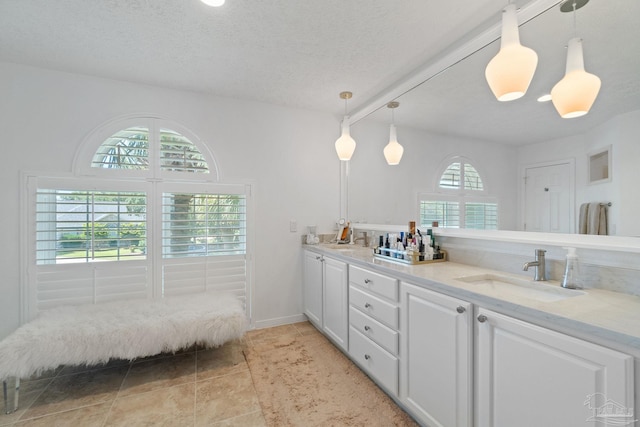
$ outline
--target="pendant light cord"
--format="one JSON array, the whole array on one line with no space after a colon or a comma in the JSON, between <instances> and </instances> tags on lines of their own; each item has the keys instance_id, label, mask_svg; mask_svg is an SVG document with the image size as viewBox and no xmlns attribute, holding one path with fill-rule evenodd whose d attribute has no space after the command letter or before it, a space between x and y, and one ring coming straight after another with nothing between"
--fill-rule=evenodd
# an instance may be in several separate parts
<instances>
[{"instance_id":1,"label":"pendant light cord","mask_svg":"<svg viewBox=\"0 0 640 427\"><path fill-rule=\"evenodd\" d=\"M576 0L571 0L574 2L572 3L573 9L573 21L574 33L574 37L577 37L577 23L576 4L577 6Z\"/></svg>"}]
</instances>

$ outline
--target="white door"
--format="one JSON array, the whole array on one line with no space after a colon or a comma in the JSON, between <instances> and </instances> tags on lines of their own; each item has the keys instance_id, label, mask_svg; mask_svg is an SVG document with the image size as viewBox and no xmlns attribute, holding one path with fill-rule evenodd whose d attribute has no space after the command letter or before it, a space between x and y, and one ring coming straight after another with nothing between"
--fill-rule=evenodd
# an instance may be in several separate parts
<instances>
[{"instance_id":1,"label":"white door","mask_svg":"<svg viewBox=\"0 0 640 427\"><path fill-rule=\"evenodd\" d=\"M574 232L575 198L573 192L573 163L561 163L552 165L534 166L525 169L524 207L524 231L568 233Z\"/></svg>"},{"instance_id":2,"label":"white door","mask_svg":"<svg viewBox=\"0 0 640 427\"><path fill-rule=\"evenodd\" d=\"M322 328L322 303L323 263L323 257L316 253L309 251L304 251L304 269L303 292L303 306L304 312L310 321L315 324L317 328Z\"/></svg>"},{"instance_id":3,"label":"white door","mask_svg":"<svg viewBox=\"0 0 640 427\"><path fill-rule=\"evenodd\" d=\"M421 422L434 427L459 427L471 425L472 387L471 363L472 359L472 307L470 303L437 293L412 285L401 283L401 400Z\"/></svg>"},{"instance_id":4,"label":"white door","mask_svg":"<svg viewBox=\"0 0 640 427\"><path fill-rule=\"evenodd\" d=\"M324 281L323 304L323 330L332 338L335 343L346 351L348 348L348 289L347 264L325 256L324 261Z\"/></svg>"},{"instance_id":5,"label":"white door","mask_svg":"<svg viewBox=\"0 0 640 427\"><path fill-rule=\"evenodd\" d=\"M623 422L624 411L633 411L633 357L616 351L480 308L477 321L477 371L476 423L477 427L605 426L608 414L610 422ZM628 417L629 425L634 417Z\"/></svg>"}]
</instances>

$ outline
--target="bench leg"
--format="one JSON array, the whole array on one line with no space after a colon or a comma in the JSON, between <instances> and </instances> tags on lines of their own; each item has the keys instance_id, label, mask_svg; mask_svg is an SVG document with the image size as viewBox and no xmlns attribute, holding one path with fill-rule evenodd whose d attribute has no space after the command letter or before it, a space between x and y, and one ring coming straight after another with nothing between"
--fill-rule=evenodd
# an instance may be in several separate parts
<instances>
[{"instance_id":1,"label":"bench leg","mask_svg":"<svg viewBox=\"0 0 640 427\"><path fill-rule=\"evenodd\" d=\"M8 390L9 388L6 380L3 380L3 392L5 412L7 414L14 412L18 409L19 401L20 378L15 378L13 406L14 407L10 408L9 403L9 395Z\"/></svg>"}]
</instances>

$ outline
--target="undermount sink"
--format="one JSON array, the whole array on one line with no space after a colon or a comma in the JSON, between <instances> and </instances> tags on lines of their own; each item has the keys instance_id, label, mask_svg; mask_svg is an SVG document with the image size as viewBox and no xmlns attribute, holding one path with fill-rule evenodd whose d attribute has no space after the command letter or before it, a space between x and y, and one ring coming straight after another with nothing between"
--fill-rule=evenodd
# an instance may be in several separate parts
<instances>
[{"instance_id":1,"label":"undermount sink","mask_svg":"<svg viewBox=\"0 0 640 427\"><path fill-rule=\"evenodd\" d=\"M554 285L538 281L517 278L495 274L488 273L461 277L454 279L471 284L479 290L485 290L497 292L502 296L509 296L525 298L546 302L551 302L558 301L578 296L585 295L585 291L563 288L558 285Z\"/></svg>"}]
</instances>

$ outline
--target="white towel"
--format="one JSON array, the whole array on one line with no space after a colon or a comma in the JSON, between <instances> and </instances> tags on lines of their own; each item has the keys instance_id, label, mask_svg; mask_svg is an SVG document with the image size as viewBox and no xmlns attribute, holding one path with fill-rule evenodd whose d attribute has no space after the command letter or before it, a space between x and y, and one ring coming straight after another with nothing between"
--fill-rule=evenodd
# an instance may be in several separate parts
<instances>
[{"instance_id":1,"label":"white towel","mask_svg":"<svg viewBox=\"0 0 640 427\"><path fill-rule=\"evenodd\" d=\"M581 234L587 234L588 227L587 226L588 211L589 205L588 203L584 203L580 206L579 219L579 224L578 233Z\"/></svg>"},{"instance_id":2,"label":"white towel","mask_svg":"<svg viewBox=\"0 0 640 427\"><path fill-rule=\"evenodd\" d=\"M603 203L593 202L594 203L589 203L587 211L587 219L586 223L587 227L587 234L600 235L608 235L607 218L607 205Z\"/></svg>"}]
</instances>

